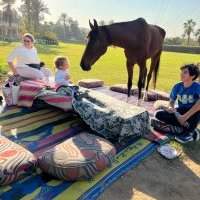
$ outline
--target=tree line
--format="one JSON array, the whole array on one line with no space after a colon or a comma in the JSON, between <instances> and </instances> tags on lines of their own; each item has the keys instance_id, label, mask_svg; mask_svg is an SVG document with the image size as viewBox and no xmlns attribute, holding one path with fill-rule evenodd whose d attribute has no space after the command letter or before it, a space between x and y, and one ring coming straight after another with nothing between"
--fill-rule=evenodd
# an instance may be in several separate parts
<instances>
[{"instance_id":1,"label":"tree line","mask_svg":"<svg viewBox=\"0 0 200 200\"><path fill-rule=\"evenodd\" d=\"M21 0L21 6L15 10L14 5L17 0L0 0L0 4L4 7L0 11L0 37L14 39L19 39L20 35L26 32L33 33L37 38L41 39L59 40L67 42L84 42L87 34L88 33L88 29L80 27L78 21L67 15L66 13L62 13L56 22L49 22L45 21L45 15L50 15L50 11L47 5L44 0ZM192 19L188 19L183 25L183 29L184 31L182 37L178 37L168 38L165 39L165 44L172 45L188 45L195 46L200 45L200 27L197 29L197 23ZM115 22L112 20L109 21L100 20L98 25L102 25L111 24Z\"/></svg>"},{"instance_id":2,"label":"tree line","mask_svg":"<svg viewBox=\"0 0 200 200\"><path fill-rule=\"evenodd\" d=\"M172 45L178 45L195 46L200 46L200 26L199 28L195 28L197 27L197 23L192 19L188 19L183 25L183 27L184 33L183 31L182 37L180 37L166 38L165 43L165 44Z\"/></svg>"},{"instance_id":3,"label":"tree line","mask_svg":"<svg viewBox=\"0 0 200 200\"><path fill-rule=\"evenodd\" d=\"M73 41L82 42L86 39L87 29L80 27L78 21L69 16L65 13L62 13L56 23L50 22L45 21L45 15L50 15L49 9L45 1L41 0L21 0L21 6L17 9L14 8L14 4L16 3L16 0L1 0L0 2L3 8L0 12L0 29L8 29L7 33L0 31L0 36L6 37L12 39L17 39L17 34L13 34L13 30L16 29L15 32L17 32L19 38L22 33L29 32L33 34L38 38L66 41ZM1 13L2 11L2 16L7 16L1 18ZM12 31L10 27L14 27Z\"/></svg>"}]
</instances>

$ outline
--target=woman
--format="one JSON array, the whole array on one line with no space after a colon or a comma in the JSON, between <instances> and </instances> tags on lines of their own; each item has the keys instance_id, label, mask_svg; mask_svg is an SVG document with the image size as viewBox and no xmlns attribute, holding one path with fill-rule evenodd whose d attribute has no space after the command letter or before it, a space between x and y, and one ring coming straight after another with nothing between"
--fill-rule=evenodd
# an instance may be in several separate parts
<instances>
[{"instance_id":1,"label":"woman","mask_svg":"<svg viewBox=\"0 0 200 200\"><path fill-rule=\"evenodd\" d=\"M29 66L29 64L39 66L40 62L38 57L36 48L34 47L34 43L35 41L34 36L28 33L27 33L23 35L23 44L15 48L11 53L8 58L8 64L14 75L19 75L26 78L31 79L44 79L44 77L43 73L39 70Z\"/></svg>"}]
</instances>

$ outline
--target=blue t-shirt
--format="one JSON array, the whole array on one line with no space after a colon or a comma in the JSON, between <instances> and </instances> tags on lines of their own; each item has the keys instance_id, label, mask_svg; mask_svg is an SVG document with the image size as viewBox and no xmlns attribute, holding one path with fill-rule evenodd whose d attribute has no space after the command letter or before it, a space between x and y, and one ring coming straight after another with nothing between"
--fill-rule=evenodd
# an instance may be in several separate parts
<instances>
[{"instance_id":1,"label":"blue t-shirt","mask_svg":"<svg viewBox=\"0 0 200 200\"><path fill-rule=\"evenodd\" d=\"M178 100L178 107L181 108L190 109L200 98L200 83L196 82L192 82L194 83L189 87L185 88L183 82L179 82L181 83L176 84L173 88L170 95L170 99L174 101Z\"/></svg>"}]
</instances>

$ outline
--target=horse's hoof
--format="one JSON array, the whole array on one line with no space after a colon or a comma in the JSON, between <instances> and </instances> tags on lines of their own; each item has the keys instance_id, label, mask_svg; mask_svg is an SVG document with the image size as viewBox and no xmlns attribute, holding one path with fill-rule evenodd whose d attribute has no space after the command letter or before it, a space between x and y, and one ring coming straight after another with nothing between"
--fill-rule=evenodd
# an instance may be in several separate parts
<instances>
[{"instance_id":1,"label":"horse's hoof","mask_svg":"<svg viewBox=\"0 0 200 200\"><path fill-rule=\"evenodd\" d=\"M143 101L148 101L148 99L147 92L145 90L143 97Z\"/></svg>"},{"instance_id":2,"label":"horse's hoof","mask_svg":"<svg viewBox=\"0 0 200 200\"><path fill-rule=\"evenodd\" d=\"M137 100L137 106L139 106L139 108L142 104L142 99L138 99L140 100Z\"/></svg>"},{"instance_id":3,"label":"horse's hoof","mask_svg":"<svg viewBox=\"0 0 200 200\"><path fill-rule=\"evenodd\" d=\"M127 102L128 103L130 99L130 97L127 97L126 103Z\"/></svg>"}]
</instances>

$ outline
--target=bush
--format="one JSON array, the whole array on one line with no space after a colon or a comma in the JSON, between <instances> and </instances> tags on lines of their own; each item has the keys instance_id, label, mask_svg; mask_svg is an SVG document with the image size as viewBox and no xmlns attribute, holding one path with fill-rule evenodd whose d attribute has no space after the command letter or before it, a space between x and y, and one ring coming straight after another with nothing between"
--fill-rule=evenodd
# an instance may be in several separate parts
<instances>
[{"instance_id":1,"label":"bush","mask_svg":"<svg viewBox=\"0 0 200 200\"><path fill-rule=\"evenodd\" d=\"M200 54L200 47L185 46L177 45L164 45L163 50L165 51L174 52L189 53L196 54Z\"/></svg>"},{"instance_id":2,"label":"bush","mask_svg":"<svg viewBox=\"0 0 200 200\"><path fill-rule=\"evenodd\" d=\"M59 43L57 38L55 34L51 32L47 32L43 34L36 35L36 41L38 44L51 45L58 45Z\"/></svg>"}]
</instances>

